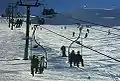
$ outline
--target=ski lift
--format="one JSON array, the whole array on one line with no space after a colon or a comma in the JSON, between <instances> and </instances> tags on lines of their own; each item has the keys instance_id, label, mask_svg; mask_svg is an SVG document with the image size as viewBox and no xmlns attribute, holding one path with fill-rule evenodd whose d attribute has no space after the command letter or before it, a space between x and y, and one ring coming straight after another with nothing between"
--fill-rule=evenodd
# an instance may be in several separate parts
<instances>
[{"instance_id":1,"label":"ski lift","mask_svg":"<svg viewBox=\"0 0 120 81\"><path fill-rule=\"evenodd\" d=\"M30 48L31 52L30 59L31 59L33 55L37 56L40 61L41 57L44 57L45 62L44 63L44 68L47 68L47 54L46 50L41 44L36 41L35 34L36 29L38 25L34 25L34 29L32 34L31 43L31 50ZM33 44L34 42L34 46ZM41 49L42 49L42 50L41 51Z\"/></svg>"},{"instance_id":2,"label":"ski lift","mask_svg":"<svg viewBox=\"0 0 120 81\"><path fill-rule=\"evenodd\" d=\"M51 18L55 17L55 14L58 14L53 10L55 9L50 8L52 9L44 8L42 14L43 15L47 18Z\"/></svg>"},{"instance_id":3,"label":"ski lift","mask_svg":"<svg viewBox=\"0 0 120 81\"><path fill-rule=\"evenodd\" d=\"M16 17L23 17L21 13L19 12L18 11Z\"/></svg>"}]
</instances>

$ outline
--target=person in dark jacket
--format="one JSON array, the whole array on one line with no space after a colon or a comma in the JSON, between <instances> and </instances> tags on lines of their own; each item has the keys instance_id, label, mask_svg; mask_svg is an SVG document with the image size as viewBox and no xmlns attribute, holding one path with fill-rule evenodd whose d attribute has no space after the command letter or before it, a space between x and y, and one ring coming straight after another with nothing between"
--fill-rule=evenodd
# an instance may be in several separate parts
<instances>
[{"instance_id":1,"label":"person in dark jacket","mask_svg":"<svg viewBox=\"0 0 120 81\"><path fill-rule=\"evenodd\" d=\"M89 29L87 29L87 33L89 33Z\"/></svg>"},{"instance_id":2,"label":"person in dark jacket","mask_svg":"<svg viewBox=\"0 0 120 81\"><path fill-rule=\"evenodd\" d=\"M75 66L75 51L73 49L69 56L70 67L72 67L72 66L73 61Z\"/></svg>"},{"instance_id":3,"label":"person in dark jacket","mask_svg":"<svg viewBox=\"0 0 120 81\"><path fill-rule=\"evenodd\" d=\"M77 51L77 53L75 57L76 61L77 67L79 67L79 63L81 62L81 66L85 67L84 66L82 55L80 55L80 51Z\"/></svg>"},{"instance_id":4,"label":"person in dark jacket","mask_svg":"<svg viewBox=\"0 0 120 81\"><path fill-rule=\"evenodd\" d=\"M44 70L45 66L44 68L45 64L45 58L46 57L42 56L39 62L39 74L42 74Z\"/></svg>"},{"instance_id":5,"label":"person in dark jacket","mask_svg":"<svg viewBox=\"0 0 120 81\"><path fill-rule=\"evenodd\" d=\"M66 57L66 47L64 45L60 48L62 52L62 57Z\"/></svg>"},{"instance_id":6,"label":"person in dark jacket","mask_svg":"<svg viewBox=\"0 0 120 81\"><path fill-rule=\"evenodd\" d=\"M65 29L67 29L66 25L64 28Z\"/></svg>"},{"instance_id":7,"label":"person in dark jacket","mask_svg":"<svg viewBox=\"0 0 120 81\"><path fill-rule=\"evenodd\" d=\"M108 35L110 35L110 28L108 31Z\"/></svg>"},{"instance_id":8,"label":"person in dark jacket","mask_svg":"<svg viewBox=\"0 0 120 81\"><path fill-rule=\"evenodd\" d=\"M75 32L74 31L72 37L74 37L75 36Z\"/></svg>"},{"instance_id":9,"label":"person in dark jacket","mask_svg":"<svg viewBox=\"0 0 120 81\"><path fill-rule=\"evenodd\" d=\"M37 73L38 69L37 71L38 67L38 65L39 61L37 57L36 59L34 54L33 57L31 60L31 73L34 77L34 68L36 70L35 73Z\"/></svg>"}]
</instances>

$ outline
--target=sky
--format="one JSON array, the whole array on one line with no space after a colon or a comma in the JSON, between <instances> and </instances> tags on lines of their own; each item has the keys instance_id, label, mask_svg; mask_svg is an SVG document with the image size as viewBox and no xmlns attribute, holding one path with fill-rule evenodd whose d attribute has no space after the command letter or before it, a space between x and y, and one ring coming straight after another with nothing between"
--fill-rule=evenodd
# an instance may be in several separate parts
<instances>
[{"instance_id":1,"label":"sky","mask_svg":"<svg viewBox=\"0 0 120 81\"><path fill-rule=\"evenodd\" d=\"M46 8L53 8L58 12L70 12L78 9L81 8L85 7L90 8L114 8L112 7L116 8L120 8L120 0L44 0L44 2L42 3L44 3ZM8 3L12 1L17 1L15 0L3 0L0 4L0 13L2 13L7 6ZM33 8L31 9L33 14L36 14L36 11L37 13L41 11L42 9L39 8L41 7L37 8Z\"/></svg>"},{"instance_id":2,"label":"sky","mask_svg":"<svg viewBox=\"0 0 120 81\"><path fill-rule=\"evenodd\" d=\"M120 0L59 0L61 1L56 0L52 0L52 2L48 2L50 1L48 0L45 1L50 4L47 5L55 8L57 9L55 10L64 11L62 12L66 11L70 11L76 9L85 7L83 6L86 5L86 7L91 8L112 8L114 5L116 8L120 8Z\"/></svg>"}]
</instances>

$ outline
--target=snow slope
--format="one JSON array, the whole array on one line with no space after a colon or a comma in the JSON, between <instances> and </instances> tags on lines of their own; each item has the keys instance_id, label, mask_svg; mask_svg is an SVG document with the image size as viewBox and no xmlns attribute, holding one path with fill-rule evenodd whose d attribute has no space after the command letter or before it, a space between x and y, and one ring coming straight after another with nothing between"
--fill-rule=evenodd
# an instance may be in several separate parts
<instances>
[{"instance_id":1,"label":"snow slope","mask_svg":"<svg viewBox=\"0 0 120 81\"><path fill-rule=\"evenodd\" d=\"M47 51L48 55L48 68L46 69L45 70L43 74L35 74L34 78L30 73L30 60L22 60L24 53L25 39L24 41L25 35L25 23L22 28L14 28L14 30L10 30L10 28L8 28L8 25L4 23L0 23L0 46L1 44L0 51L1 55L0 56L0 81L120 81L120 71L119 66L120 68L120 63L104 56L85 48L83 48L83 53L82 53L84 61L85 67L81 67L81 65L79 68L75 67L69 67L68 58L66 57L61 57L60 46L64 45L68 47L71 42L72 41L67 40L44 29L41 30L39 27L36 31L36 38L39 43L44 46ZM99 51L103 53L119 60L120 60L119 51L120 42L119 41L119 36L113 35L108 35L106 34L108 33L99 31L89 28L90 32L87 38L83 40L83 44ZM43 25L44 27L67 37L73 40L77 39L78 34L78 30L77 26L73 25L66 25L67 29L65 30L60 28L65 26L63 25ZM71 50L75 48L75 51L79 50L80 52L80 46L76 44L73 44ZM32 49L32 54L36 54L35 53L37 50L39 54L39 48L42 52L42 50L40 47L36 49L38 50ZM106 31L108 31L108 28L94 27L92 28L94 28ZM86 32L86 28L85 26L83 30L82 37L83 37ZM110 32L120 34L119 31L113 30ZM77 36L73 37L72 36L72 32L75 31ZM31 35L33 30L31 30L32 25L30 28L30 37ZM30 56L30 52L29 50L29 54Z\"/></svg>"}]
</instances>

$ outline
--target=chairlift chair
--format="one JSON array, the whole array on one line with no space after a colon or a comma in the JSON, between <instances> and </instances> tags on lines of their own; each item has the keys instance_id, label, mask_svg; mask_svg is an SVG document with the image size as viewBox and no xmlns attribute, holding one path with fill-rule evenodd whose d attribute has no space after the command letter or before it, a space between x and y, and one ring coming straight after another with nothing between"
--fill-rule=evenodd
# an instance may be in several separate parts
<instances>
[{"instance_id":1,"label":"chairlift chair","mask_svg":"<svg viewBox=\"0 0 120 81\"><path fill-rule=\"evenodd\" d=\"M50 8L52 9L44 8L42 14L45 18L51 18L55 17L56 11L55 13L54 9Z\"/></svg>"}]
</instances>

